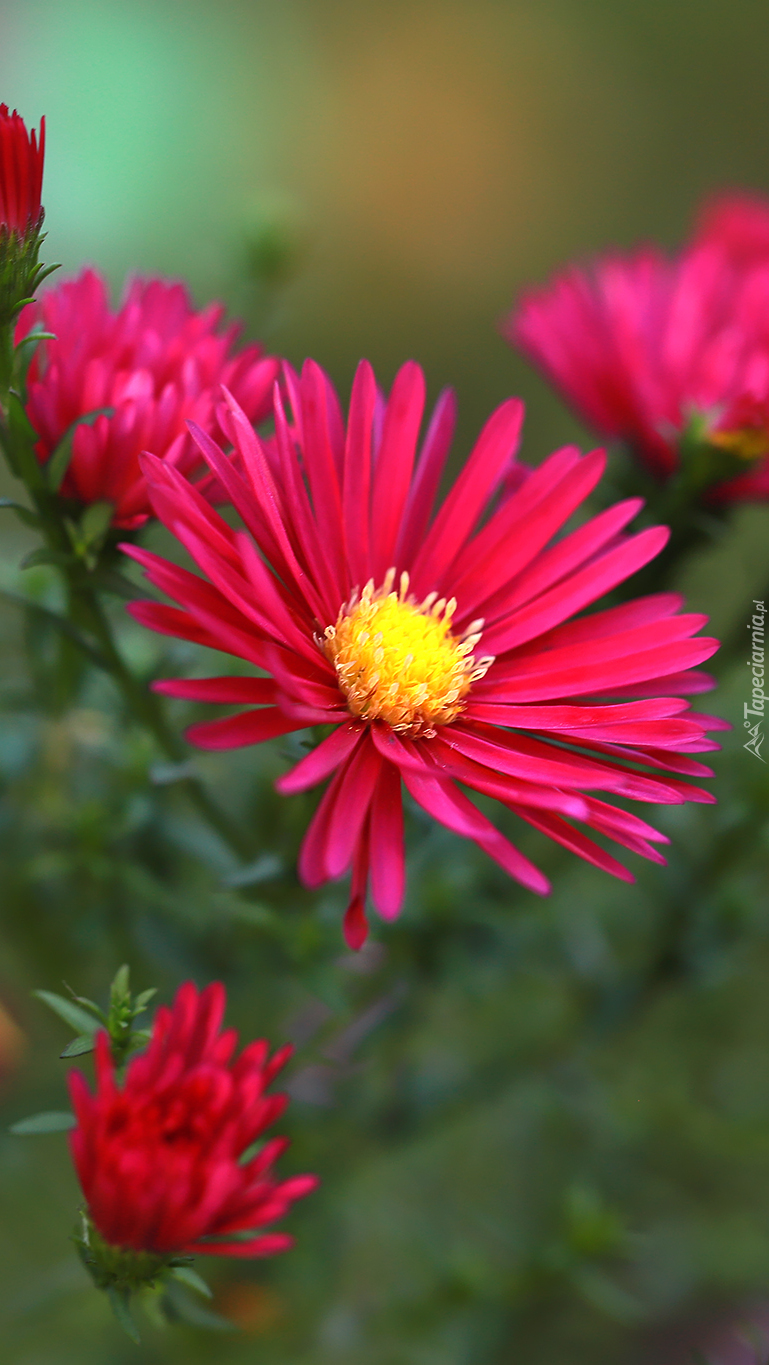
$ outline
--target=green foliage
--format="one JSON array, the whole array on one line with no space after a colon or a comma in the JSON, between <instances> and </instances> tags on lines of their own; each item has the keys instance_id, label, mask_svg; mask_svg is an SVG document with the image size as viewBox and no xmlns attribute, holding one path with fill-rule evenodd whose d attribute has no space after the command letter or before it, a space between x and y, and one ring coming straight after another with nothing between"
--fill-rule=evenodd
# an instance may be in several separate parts
<instances>
[{"instance_id":1,"label":"green foliage","mask_svg":"<svg viewBox=\"0 0 769 1365\"><path fill-rule=\"evenodd\" d=\"M17 1136L37 1135L64 1132L75 1126L75 1119L70 1111L45 1111L15 1123L9 1128L9 1132Z\"/></svg>"}]
</instances>

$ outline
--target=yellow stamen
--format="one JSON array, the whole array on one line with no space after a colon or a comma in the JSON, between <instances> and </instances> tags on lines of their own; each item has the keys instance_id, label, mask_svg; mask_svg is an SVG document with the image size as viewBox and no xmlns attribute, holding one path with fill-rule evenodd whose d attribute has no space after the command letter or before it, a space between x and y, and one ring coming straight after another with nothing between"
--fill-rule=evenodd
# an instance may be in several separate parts
<instances>
[{"instance_id":1,"label":"yellow stamen","mask_svg":"<svg viewBox=\"0 0 769 1365\"><path fill-rule=\"evenodd\" d=\"M728 430L711 432L709 439L714 444L727 451L742 460L749 461L760 459L769 453L769 430L763 427L755 426L750 426Z\"/></svg>"},{"instance_id":2,"label":"yellow stamen","mask_svg":"<svg viewBox=\"0 0 769 1365\"><path fill-rule=\"evenodd\" d=\"M462 712L471 683L484 675L493 659L476 659L472 652L479 641L483 620L475 620L460 638L450 631L457 600L441 598L434 591L419 604L409 593L409 575L400 574L398 593L392 590L396 572L390 568L379 590L371 580L341 608L336 624L327 628L320 644L334 666L350 712L361 720L383 720L399 733L431 738L437 726L449 724Z\"/></svg>"}]
</instances>

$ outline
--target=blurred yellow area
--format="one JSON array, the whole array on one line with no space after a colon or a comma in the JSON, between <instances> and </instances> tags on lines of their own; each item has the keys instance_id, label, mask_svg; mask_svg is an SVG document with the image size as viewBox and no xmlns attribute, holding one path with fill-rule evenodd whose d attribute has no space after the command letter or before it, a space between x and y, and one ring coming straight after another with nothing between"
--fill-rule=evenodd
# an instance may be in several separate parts
<instances>
[{"instance_id":1,"label":"blurred yellow area","mask_svg":"<svg viewBox=\"0 0 769 1365\"><path fill-rule=\"evenodd\" d=\"M8 1012L0 1001L0 1085L14 1072L20 1063L27 1046L26 1036Z\"/></svg>"}]
</instances>

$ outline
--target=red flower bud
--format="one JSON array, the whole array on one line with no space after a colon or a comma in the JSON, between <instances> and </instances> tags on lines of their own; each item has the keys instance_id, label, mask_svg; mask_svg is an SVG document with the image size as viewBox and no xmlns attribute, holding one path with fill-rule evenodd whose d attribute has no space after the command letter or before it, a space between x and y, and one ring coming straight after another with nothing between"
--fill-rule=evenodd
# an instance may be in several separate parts
<instances>
[{"instance_id":1,"label":"red flower bud","mask_svg":"<svg viewBox=\"0 0 769 1365\"><path fill-rule=\"evenodd\" d=\"M15 110L10 115L7 104L0 104L0 227L24 236L29 230L38 228L41 212L41 197L45 141L45 118L40 119L39 141L34 130L28 132L23 120Z\"/></svg>"},{"instance_id":2,"label":"red flower bud","mask_svg":"<svg viewBox=\"0 0 769 1365\"><path fill-rule=\"evenodd\" d=\"M219 1031L227 998L222 983L214 983L200 993L190 981L179 989L172 1008L159 1008L148 1050L129 1064L123 1086L117 1084L106 1032L97 1036L95 1096L80 1072L72 1072L69 1083L78 1125L70 1135L72 1155L93 1225L108 1245L163 1257L194 1253L242 1256L267 1256L288 1248L293 1240L286 1234L260 1231L283 1216L294 1200L310 1192L317 1183L315 1176L298 1176L278 1183L272 1165L288 1144L284 1138L271 1138L248 1160L242 1156L284 1110L287 1097L263 1093L291 1052L282 1048L270 1061L266 1041L253 1042L233 1061L238 1036L234 1030Z\"/></svg>"}]
</instances>

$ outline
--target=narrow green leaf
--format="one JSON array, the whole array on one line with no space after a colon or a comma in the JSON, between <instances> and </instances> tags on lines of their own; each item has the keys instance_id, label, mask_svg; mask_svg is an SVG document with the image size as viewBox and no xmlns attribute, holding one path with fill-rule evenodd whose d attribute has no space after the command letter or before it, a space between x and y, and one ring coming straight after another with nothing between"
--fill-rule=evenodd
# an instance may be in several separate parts
<instances>
[{"instance_id":1,"label":"narrow green leaf","mask_svg":"<svg viewBox=\"0 0 769 1365\"><path fill-rule=\"evenodd\" d=\"M7 416L8 424L8 437L12 449L13 461L17 474L30 489L41 489L44 485L43 469L33 448L38 438L30 422L18 393L11 389L9 396Z\"/></svg>"},{"instance_id":2,"label":"narrow green leaf","mask_svg":"<svg viewBox=\"0 0 769 1365\"><path fill-rule=\"evenodd\" d=\"M78 427L83 424L90 425L101 415L112 416L114 412L114 408L99 408L91 411L75 420L67 430L48 460L45 466L45 477L48 488L53 492L58 492L63 481L72 458L74 446L74 438Z\"/></svg>"},{"instance_id":3,"label":"narrow green leaf","mask_svg":"<svg viewBox=\"0 0 769 1365\"><path fill-rule=\"evenodd\" d=\"M123 964L118 970L110 986L110 996L111 1002L123 1001L130 993L130 969L127 964Z\"/></svg>"},{"instance_id":4,"label":"narrow green leaf","mask_svg":"<svg viewBox=\"0 0 769 1365\"><path fill-rule=\"evenodd\" d=\"M92 583L102 591L110 593L128 601L143 600L157 600L152 593L147 592L143 585L138 585L116 570L100 565L92 576Z\"/></svg>"},{"instance_id":5,"label":"narrow green leaf","mask_svg":"<svg viewBox=\"0 0 769 1365\"><path fill-rule=\"evenodd\" d=\"M32 994L42 1001L79 1034L86 1034L93 1036L99 1026L99 1022L84 1010L72 1002L54 993L42 990L35 990Z\"/></svg>"},{"instance_id":6,"label":"narrow green leaf","mask_svg":"<svg viewBox=\"0 0 769 1365\"><path fill-rule=\"evenodd\" d=\"M150 767L149 778L152 784L160 786L170 785L178 781L182 781L195 777L196 771L194 761L190 759L177 763L161 762L155 763Z\"/></svg>"},{"instance_id":7,"label":"narrow green leaf","mask_svg":"<svg viewBox=\"0 0 769 1365\"><path fill-rule=\"evenodd\" d=\"M69 985L65 982L67 988L73 1001L96 1019L100 1025L106 1027L107 1020L105 1014L97 1004L86 997L82 997L76 994Z\"/></svg>"},{"instance_id":8,"label":"narrow green leaf","mask_svg":"<svg viewBox=\"0 0 769 1365\"><path fill-rule=\"evenodd\" d=\"M104 660L98 650L91 645L69 621L55 612L17 594L12 593L0 588L0 598L13 604L31 613L59 631L73 641L84 654L99 668L105 668Z\"/></svg>"},{"instance_id":9,"label":"narrow green leaf","mask_svg":"<svg viewBox=\"0 0 769 1365\"><path fill-rule=\"evenodd\" d=\"M43 266L36 277L35 284L35 288L39 287L40 283L52 274L56 270L61 268L61 263L55 263L48 266Z\"/></svg>"},{"instance_id":10,"label":"narrow green leaf","mask_svg":"<svg viewBox=\"0 0 769 1365\"><path fill-rule=\"evenodd\" d=\"M222 884L227 887L236 888L257 884L278 877L283 871L283 862L276 854L268 853L260 856L253 862L226 875L222 880Z\"/></svg>"},{"instance_id":11,"label":"narrow green leaf","mask_svg":"<svg viewBox=\"0 0 769 1365\"><path fill-rule=\"evenodd\" d=\"M28 553L22 560L20 564L20 569L26 569L43 565L54 565L58 567L64 567L72 563L72 556L66 552L54 550L44 547L39 547Z\"/></svg>"},{"instance_id":12,"label":"narrow green leaf","mask_svg":"<svg viewBox=\"0 0 769 1365\"><path fill-rule=\"evenodd\" d=\"M94 1051L94 1039L93 1035L87 1034L81 1034L70 1042L60 1054L60 1059L66 1059L86 1054Z\"/></svg>"},{"instance_id":13,"label":"narrow green leaf","mask_svg":"<svg viewBox=\"0 0 769 1365\"><path fill-rule=\"evenodd\" d=\"M70 1111L45 1111L19 1121L11 1126L8 1131L12 1134L18 1136L43 1134L66 1131L76 1126L76 1119Z\"/></svg>"},{"instance_id":14,"label":"narrow green leaf","mask_svg":"<svg viewBox=\"0 0 769 1365\"><path fill-rule=\"evenodd\" d=\"M34 331L29 333L16 344L15 350L19 351L23 348L32 344L36 344L47 339L57 339L57 334L49 331Z\"/></svg>"},{"instance_id":15,"label":"narrow green leaf","mask_svg":"<svg viewBox=\"0 0 769 1365\"><path fill-rule=\"evenodd\" d=\"M108 1287L107 1293L112 1311L119 1324L135 1344L140 1345L141 1339L135 1322L130 1309L130 1295L125 1291L119 1291L113 1287Z\"/></svg>"},{"instance_id":16,"label":"narrow green leaf","mask_svg":"<svg viewBox=\"0 0 769 1365\"><path fill-rule=\"evenodd\" d=\"M135 998L133 1007L134 1015L135 1016L144 1011L151 1000L157 993L157 988L151 988L142 992Z\"/></svg>"},{"instance_id":17,"label":"narrow green leaf","mask_svg":"<svg viewBox=\"0 0 769 1365\"><path fill-rule=\"evenodd\" d=\"M166 1296L174 1314L190 1325L226 1332L234 1332L238 1329L233 1322L219 1314L201 1305L196 1301L188 1296L180 1286L168 1281L166 1291Z\"/></svg>"},{"instance_id":18,"label":"narrow green leaf","mask_svg":"<svg viewBox=\"0 0 769 1365\"><path fill-rule=\"evenodd\" d=\"M213 1299L213 1292L205 1281L195 1270L188 1266L177 1266L171 1272L172 1276L200 1294L209 1299Z\"/></svg>"},{"instance_id":19,"label":"narrow green leaf","mask_svg":"<svg viewBox=\"0 0 769 1365\"><path fill-rule=\"evenodd\" d=\"M100 547L108 530L114 513L114 503L107 501L97 501L88 505L83 514L80 521L80 529L84 544L88 547Z\"/></svg>"},{"instance_id":20,"label":"narrow green leaf","mask_svg":"<svg viewBox=\"0 0 769 1365\"><path fill-rule=\"evenodd\" d=\"M0 508L7 508L15 511L20 520L26 524L33 527L39 527L40 520L36 513L29 508L9 498L4 497L0 499Z\"/></svg>"},{"instance_id":21,"label":"narrow green leaf","mask_svg":"<svg viewBox=\"0 0 769 1365\"><path fill-rule=\"evenodd\" d=\"M150 1030L135 1030L131 1032L130 1043L130 1051L141 1050L149 1044L152 1035Z\"/></svg>"}]
</instances>

